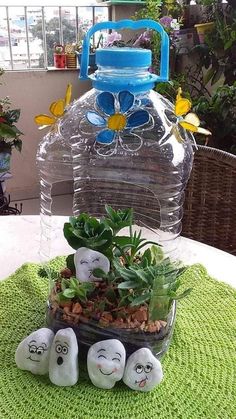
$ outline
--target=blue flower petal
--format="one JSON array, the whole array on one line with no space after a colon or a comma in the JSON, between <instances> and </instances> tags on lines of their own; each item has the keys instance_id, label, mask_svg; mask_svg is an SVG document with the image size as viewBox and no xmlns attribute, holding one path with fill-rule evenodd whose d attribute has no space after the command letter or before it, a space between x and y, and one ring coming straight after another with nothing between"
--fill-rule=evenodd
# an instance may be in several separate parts
<instances>
[{"instance_id":1,"label":"blue flower petal","mask_svg":"<svg viewBox=\"0 0 236 419\"><path fill-rule=\"evenodd\" d=\"M150 117L148 112L144 110L138 110L131 114L128 118L126 128L133 128L141 126L147 123L148 122Z\"/></svg>"},{"instance_id":2,"label":"blue flower petal","mask_svg":"<svg viewBox=\"0 0 236 419\"><path fill-rule=\"evenodd\" d=\"M134 103L134 95L128 91L121 91L118 96L120 107L120 112L123 113L124 113L131 109Z\"/></svg>"},{"instance_id":3,"label":"blue flower petal","mask_svg":"<svg viewBox=\"0 0 236 419\"><path fill-rule=\"evenodd\" d=\"M149 107L153 106L152 105L152 103L150 99L148 98L142 98L141 101L141 105Z\"/></svg>"},{"instance_id":4,"label":"blue flower petal","mask_svg":"<svg viewBox=\"0 0 236 419\"><path fill-rule=\"evenodd\" d=\"M106 126L106 120L96 112L92 111L89 111L86 113L86 117L88 121L89 122L93 125L100 127L102 127Z\"/></svg>"},{"instance_id":5,"label":"blue flower petal","mask_svg":"<svg viewBox=\"0 0 236 419\"><path fill-rule=\"evenodd\" d=\"M101 144L111 144L114 140L116 134L115 131L109 130L111 129L107 129L100 132L96 135L96 141Z\"/></svg>"},{"instance_id":6,"label":"blue flower petal","mask_svg":"<svg viewBox=\"0 0 236 419\"><path fill-rule=\"evenodd\" d=\"M115 112L114 97L112 93L108 92L102 92L97 96L96 101L98 108L102 110L105 114L109 115L113 115Z\"/></svg>"}]
</instances>

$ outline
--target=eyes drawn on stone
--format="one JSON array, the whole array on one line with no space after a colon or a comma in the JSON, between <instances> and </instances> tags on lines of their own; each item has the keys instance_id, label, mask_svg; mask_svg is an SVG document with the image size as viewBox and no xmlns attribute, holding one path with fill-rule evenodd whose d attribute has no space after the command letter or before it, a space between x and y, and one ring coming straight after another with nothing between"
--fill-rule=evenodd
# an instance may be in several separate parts
<instances>
[{"instance_id":1,"label":"eyes drawn on stone","mask_svg":"<svg viewBox=\"0 0 236 419\"><path fill-rule=\"evenodd\" d=\"M116 360L120 362L121 359L121 354L117 352L115 354L119 355L120 357L120 358L116 357L112 358L113 361Z\"/></svg>"},{"instance_id":2,"label":"eyes drawn on stone","mask_svg":"<svg viewBox=\"0 0 236 419\"><path fill-rule=\"evenodd\" d=\"M84 260L81 260L80 263L81 265L86 264L88 264L88 261Z\"/></svg>"},{"instance_id":3,"label":"eyes drawn on stone","mask_svg":"<svg viewBox=\"0 0 236 419\"><path fill-rule=\"evenodd\" d=\"M137 364L135 367L135 371L139 374L143 372L143 366L141 364Z\"/></svg>"},{"instance_id":4,"label":"eyes drawn on stone","mask_svg":"<svg viewBox=\"0 0 236 419\"><path fill-rule=\"evenodd\" d=\"M150 363L146 365L144 369L144 370L146 373L150 373L151 372L153 368L153 364L151 363Z\"/></svg>"},{"instance_id":5,"label":"eyes drawn on stone","mask_svg":"<svg viewBox=\"0 0 236 419\"><path fill-rule=\"evenodd\" d=\"M68 344L65 342L63 343L66 345L67 345L67 346L64 346L60 345L62 344L57 344L55 348L56 352L62 354L66 355L67 353L68 355Z\"/></svg>"},{"instance_id":6,"label":"eyes drawn on stone","mask_svg":"<svg viewBox=\"0 0 236 419\"><path fill-rule=\"evenodd\" d=\"M38 346L35 344L36 342L35 340L31 340L28 345L29 349L29 353L32 354L41 355L45 354L43 353L48 350L47 346L43 341L42 344ZM40 362L40 360L39 359L35 359L31 358L31 354L27 359L31 359L29 360L36 362Z\"/></svg>"},{"instance_id":7,"label":"eyes drawn on stone","mask_svg":"<svg viewBox=\"0 0 236 419\"><path fill-rule=\"evenodd\" d=\"M121 359L121 354L119 352L115 352L115 354L119 356L120 358L116 357L112 358L113 361L116 360L120 362ZM108 359L107 358L105 355L101 354L97 357L100 358ZM106 351L106 349L102 348L98 350L97 353L101 352L102 351Z\"/></svg>"},{"instance_id":8,"label":"eyes drawn on stone","mask_svg":"<svg viewBox=\"0 0 236 419\"><path fill-rule=\"evenodd\" d=\"M89 262L85 260L81 260L80 263L81 265L86 264L90 263ZM92 259L92 263L99 262L100 260L100 258L98 257L96 258L93 260Z\"/></svg>"},{"instance_id":9,"label":"eyes drawn on stone","mask_svg":"<svg viewBox=\"0 0 236 419\"><path fill-rule=\"evenodd\" d=\"M98 358L102 358L106 359L108 358L104 355L102 354L98 356ZM106 350L102 348L98 350L97 353L101 352L102 351L106 351Z\"/></svg>"},{"instance_id":10,"label":"eyes drawn on stone","mask_svg":"<svg viewBox=\"0 0 236 419\"><path fill-rule=\"evenodd\" d=\"M110 375L117 371L117 370L115 367L110 373L106 373L102 371L100 363L99 365L98 363L97 367L102 374L105 375ZM100 354L101 351L106 351L106 349L102 348L98 350L97 353L99 353L98 358L99 359L103 359L108 360L107 356L103 355L105 354ZM112 361L116 361L121 362L121 354L119 352L115 352L115 355L118 355L118 356L116 356L111 359ZM119 356L119 358L117 357Z\"/></svg>"},{"instance_id":11,"label":"eyes drawn on stone","mask_svg":"<svg viewBox=\"0 0 236 419\"><path fill-rule=\"evenodd\" d=\"M141 364L136 364L134 370L135 368L135 371L139 374L140 374L144 371L145 373L149 373L151 372L153 368L153 364L151 363L149 363L145 366L144 366Z\"/></svg>"}]
</instances>

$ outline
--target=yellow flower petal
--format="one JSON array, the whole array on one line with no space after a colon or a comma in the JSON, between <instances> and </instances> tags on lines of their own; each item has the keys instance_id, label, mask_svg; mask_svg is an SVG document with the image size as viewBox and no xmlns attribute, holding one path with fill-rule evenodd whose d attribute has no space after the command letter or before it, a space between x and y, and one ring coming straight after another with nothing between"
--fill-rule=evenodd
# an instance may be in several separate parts
<instances>
[{"instance_id":1,"label":"yellow flower petal","mask_svg":"<svg viewBox=\"0 0 236 419\"><path fill-rule=\"evenodd\" d=\"M180 100L182 98L181 94L182 96L182 91L181 87L179 87L177 92L176 101Z\"/></svg>"},{"instance_id":2,"label":"yellow flower petal","mask_svg":"<svg viewBox=\"0 0 236 419\"><path fill-rule=\"evenodd\" d=\"M34 121L37 123L35 124L47 126L54 124L56 121L56 119L55 118L44 114L39 114L41 115L38 115L34 117Z\"/></svg>"},{"instance_id":3,"label":"yellow flower petal","mask_svg":"<svg viewBox=\"0 0 236 419\"><path fill-rule=\"evenodd\" d=\"M200 127L199 127L198 126L197 132L203 134L204 135L208 135L206 136L211 135L213 134L208 130Z\"/></svg>"},{"instance_id":4,"label":"yellow flower petal","mask_svg":"<svg viewBox=\"0 0 236 419\"><path fill-rule=\"evenodd\" d=\"M56 118L61 117L64 113L65 107L65 103L63 99L59 99L58 101L51 103L49 110Z\"/></svg>"},{"instance_id":5,"label":"yellow flower petal","mask_svg":"<svg viewBox=\"0 0 236 419\"><path fill-rule=\"evenodd\" d=\"M184 121L180 121L179 124L185 129L192 132L198 132L198 127L195 126L190 123Z\"/></svg>"},{"instance_id":6,"label":"yellow flower petal","mask_svg":"<svg viewBox=\"0 0 236 419\"><path fill-rule=\"evenodd\" d=\"M176 99L175 108L175 114L176 116L180 116L184 115L190 111L192 105L190 101L187 99L182 98L177 100Z\"/></svg>"},{"instance_id":7,"label":"yellow flower petal","mask_svg":"<svg viewBox=\"0 0 236 419\"><path fill-rule=\"evenodd\" d=\"M72 94L72 84L68 84L66 91L65 100L65 106L66 106L70 103Z\"/></svg>"},{"instance_id":8,"label":"yellow flower petal","mask_svg":"<svg viewBox=\"0 0 236 419\"><path fill-rule=\"evenodd\" d=\"M185 121L197 127L201 126L200 125L200 121L198 117L195 113L189 113L184 117L184 121Z\"/></svg>"}]
</instances>

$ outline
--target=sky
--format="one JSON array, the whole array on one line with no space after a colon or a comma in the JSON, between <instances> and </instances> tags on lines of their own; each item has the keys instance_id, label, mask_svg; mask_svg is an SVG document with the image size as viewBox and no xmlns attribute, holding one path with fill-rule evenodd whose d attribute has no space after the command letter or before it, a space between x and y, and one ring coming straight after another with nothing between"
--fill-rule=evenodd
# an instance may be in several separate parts
<instances>
[{"instance_id":1,"label":"sky","mask_svg":"<svg viewBox=\"0 0 236 419\"><path fill-rule=\"evenodd\" d=\"M66 7L73 6L92 5L96 5L98 6L101 4L96 2L96 0L0 0L0 6L65 6L63 7L68 6Z\"/></svg>"}]
</instances>

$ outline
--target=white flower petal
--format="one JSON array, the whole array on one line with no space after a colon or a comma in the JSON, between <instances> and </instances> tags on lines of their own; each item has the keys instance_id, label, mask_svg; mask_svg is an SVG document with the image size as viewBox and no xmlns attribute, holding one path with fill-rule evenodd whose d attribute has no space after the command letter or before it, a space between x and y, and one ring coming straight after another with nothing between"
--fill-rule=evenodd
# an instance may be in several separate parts
<instances>
[{"instance_id":1,"label":"white flower petal","mask_svg":"<svg viewBox=\"0 0 236 419\"><path fill-rule=\"evenodd\" d=\"M142 146L143 145L143 141L141 137L131 131L132 132L123 132L120 137L119 140L120 144L123 149L127 151L134 152L138 151Z\"/></svg>"}]
</instances>

